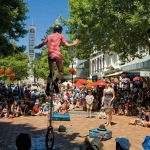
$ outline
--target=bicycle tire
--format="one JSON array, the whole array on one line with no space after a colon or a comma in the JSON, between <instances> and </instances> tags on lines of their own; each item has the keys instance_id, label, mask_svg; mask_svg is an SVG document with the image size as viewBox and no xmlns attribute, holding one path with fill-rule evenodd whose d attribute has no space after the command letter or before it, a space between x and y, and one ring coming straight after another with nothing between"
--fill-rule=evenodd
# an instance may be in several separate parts
<instances>
[{"instance_id":1,"label":"bicycle tire","mask_svg":"<svg viewBox=\"0 0 150 150\"><path fill-rule=\"evenodd\" d=\"M45 139L46 145L46 149L48 150L52 150L53 149L54 141L54 134L53 127L51 126L49 127L48 127L46 135L46 141Z\"/></svg>"}]
</instances>

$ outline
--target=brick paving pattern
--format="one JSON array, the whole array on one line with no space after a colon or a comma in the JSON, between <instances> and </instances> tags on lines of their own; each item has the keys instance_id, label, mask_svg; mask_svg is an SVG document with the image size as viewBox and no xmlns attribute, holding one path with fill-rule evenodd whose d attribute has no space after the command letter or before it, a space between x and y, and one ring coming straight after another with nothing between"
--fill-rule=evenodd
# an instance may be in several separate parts
<instances>
[{"instance_id":1,"label":"brick paving pattern","mask_svg":"<svg viewBox=\"0 0 150 150\"><path fill-rule=\"evenodd\" d=\"M31 134L32 140L32 149L30 150L46 150L45 147L45 143L44 138L48 124L48 117L44 116L31 116L27 117L21 116L22 117L11 119L0 119L0 150L15 150L15 141L16 137L19 133L23 132ZM75 145L79 144L83 145L84 138L88 135L89 129L93 127L99 127L99 125L104 123L107 121L103 119L98 119L95 112L95 114L92 119L86 117L85 113L78 111L74 111L76 112L71 112L71 121L54 121L53 123L55 130L55 142L54 149L57 150L71 150ZM103 141L104 146L101 150L115 150L115 138L118 137L126 137L130 140L131 144L131 146L130 150L143 150L142 146L142 142L143 142L146 135L150 135L150 128L143 127L139 126L128 125L129 121L135 118L131 117L121 116L115 116L114 114L113 119L114 125L105 128L112 130L112 134L113 136L110 140L106 141ZM67 132L63 133L59 133L57 130L59 126L59 125L63 125L69 129L72 124L72 129Z\"/></svg>"}]
</instances>

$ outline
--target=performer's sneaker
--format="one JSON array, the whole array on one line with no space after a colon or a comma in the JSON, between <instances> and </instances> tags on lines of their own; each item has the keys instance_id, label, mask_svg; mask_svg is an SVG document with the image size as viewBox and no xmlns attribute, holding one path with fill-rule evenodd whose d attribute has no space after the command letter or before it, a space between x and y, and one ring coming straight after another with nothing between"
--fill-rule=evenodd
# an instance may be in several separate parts
<instances>
[{"instance_id":1,"label":"performer's sneaker","mask_svg":"<svg viewBox=\"0 0 150 150\"><path fill-rule=\"evenodd\" d=\"M53 85L56 93L59 93L59 88L57 83L53 81Z\"/></svg>"},{"instance_id":2,"label":"performer's sneaker","mask_svg":"<svg viewBox=\"0 0 150 150\"><path fill-rule=\"evenodd\" d=\"M47 87L46 88L45 92L47 96L50 96L50 90L49 86Z\"/></svg>"}]
</instances>

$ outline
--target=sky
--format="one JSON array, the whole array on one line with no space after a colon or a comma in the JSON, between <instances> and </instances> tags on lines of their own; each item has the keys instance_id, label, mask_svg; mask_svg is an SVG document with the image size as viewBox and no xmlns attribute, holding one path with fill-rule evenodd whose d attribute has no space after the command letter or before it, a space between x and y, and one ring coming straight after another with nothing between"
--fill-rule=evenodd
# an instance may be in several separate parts
<instances>
[{"instance_id":1,"label":"sky","mask_svg":"<svg viewBox=\"0 0 150 150\"><path fill-rule=\"evenodd\" d=\"M69 9L68 0L23 0L26 2L29 9L29 11L26 15L28 16L28 19L25 21L26 27L24 28L29 29L29 25L34 24L32 25L36 25L36 45L40 44L42 41L40 40L44 37L47 30L50 26L53 26L54 21L59 17L57 16L62 15L64 19L69 19ZM20 38L18 43L16 43L20 46L21 45L25 45L27 48L28 50L28 33L24 38ZM65 28L63 31L63 34L65 34ZM27 53L27 50L26 51Z\"/></svg>"}]
</instances>

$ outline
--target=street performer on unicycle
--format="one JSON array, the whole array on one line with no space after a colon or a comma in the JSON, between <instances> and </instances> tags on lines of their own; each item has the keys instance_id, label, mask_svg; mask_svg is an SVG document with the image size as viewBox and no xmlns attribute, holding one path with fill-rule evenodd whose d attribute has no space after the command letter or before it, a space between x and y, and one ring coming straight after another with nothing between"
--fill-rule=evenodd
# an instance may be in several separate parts
<instances>
[{"instance_id":1,"label":"street performer on unicycle","mask_svg":"<svg viewBox=\"0 0 150 150\"><path fill-rule=\"evenodd\" d=\"M61 25L59 23L55 23L53 31L54 32L46 37L46 38L42 43L37 46L34 47L37 49L42 48L46 43L48 46L48 58L49 68L50 72L48 76L47 81L46 94L49 95L50 91L50 84L52 80L52 63L50 59L51 57L55 58L55 60L58 70L58 74L52 84L53 84L55 91L55 93L59 93L58 82L63 76L64 71L63 64L62 53L61 55L60 48L61 44L63 44L68 47L70 47L74 46L78 44L78 40L77 39L72 43L68 43L63 35L61 34L63 29Z\"/></svg>"},{"instance_id":2,"label":"street performer on unicycle","mask_svg":"<svg viewBox=\"0 0 150 150\"><path fill-rule=\"evenodd\" d=\"M64 70L63 67L63 62L62 55L60 51L60 45L63 44L67 46L67 47L76 46L74 45L78 44L78 40L73 41L73 43L72 44L68 43L62 34L61 34L63 29L60 24L55 24L53 31L53 34L48 35L44 41L40 44L37 46L34 47L37 48L42 48L46 43L48 46L48 58L49 68L50 72L47 81L46 94L48 97L49 95L51 100L50 105L49 123L48 129L47 127L46 137L45 141L46 147L47 150L51 150L53 149L54 141L54 129L52 125L52 114L53 96L54 92L57 93L59 93L58 81L62 78ZM53 80L54 74L54 63L55 61L59 72L55 80Z\"/></svg>"}]
</instances>

